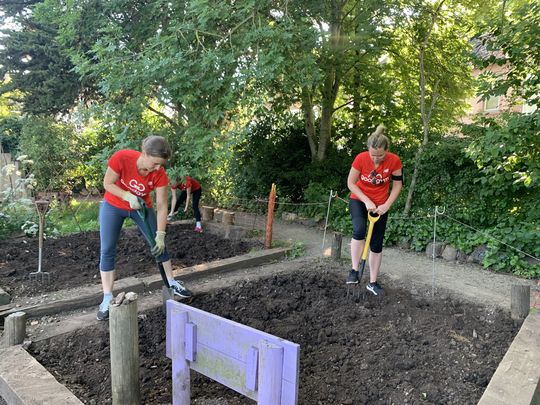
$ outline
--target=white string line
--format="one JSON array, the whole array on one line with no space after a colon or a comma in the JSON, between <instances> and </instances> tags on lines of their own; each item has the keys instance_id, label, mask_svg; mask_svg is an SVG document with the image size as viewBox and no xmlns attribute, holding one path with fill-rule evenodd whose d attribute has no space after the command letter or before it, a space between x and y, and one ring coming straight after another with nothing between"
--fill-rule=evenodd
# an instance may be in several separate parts
<instances>
[{"instance_id":1,"label":"white string line","mask_svg":"<svg viewBox=\"0 0 540 405\"><path fill-rule=\"evenodd\" d=\"M442 215L466 227L510 248L518 252L535 260L540 262L540 258L536 257L533 255L523 251L500 240L492 236L485 232L475 228L469 225L449 216L448 214L442 213ZM433 216L428 214L424 216L389 216L389 219L394 220L406 220L429 219ZM297 203L277 202L277 204L287 205L302 206L314 205L323 206L328 205L324 203ZM234 197L235 201L245 201L261 203L267 203L269 199L243 199ZM335 194L332 194L332 197L342 201L347 204L349 202Z\"/></svg>"},{"instance_id":2,"label":"white string line","mask_svg":"<svg viewBox=\"0 0 540 405\"><path fill-rule=\"evenodd\" d=\"M452 220L481 234L489 238L510 248L531 258L535 260L540 262L540 258L536 257L535 256L521 250L502 241L492 236L485 232L475 228L454 218L451 217L447 214L441 214L443 215L451 220Z\"/></svg>"},{"instance_id":3,"label":"white string line","mask_svg":"<svg viewBox=\"0 0 540 405\"><path fill-rule=\"evenodd\" d=\"M326 206L326 203L301 203L283 202L277 201L277 197L276 200L276 204L281 205L289 205L302 206L315 205L322 206ZM262 199L257 198L251 199L243 199L234 197L233 201L243 201L261 203L267 203L269 199Z\"/></svg>"},{"instance_id":4,"label":"white string line","mask_svg":"<svg viewBox=\"0 0 540 405\"><path fill-rule=\"evenodd\" d=\"M325 240L328 222L332 198L337 196L337 192L333 192L333 190L330 190L328 202L328 206L327 211L325 223L323 237L321 249L322 254L324 255L324 250Z\"/></svg>"}]
</instances>

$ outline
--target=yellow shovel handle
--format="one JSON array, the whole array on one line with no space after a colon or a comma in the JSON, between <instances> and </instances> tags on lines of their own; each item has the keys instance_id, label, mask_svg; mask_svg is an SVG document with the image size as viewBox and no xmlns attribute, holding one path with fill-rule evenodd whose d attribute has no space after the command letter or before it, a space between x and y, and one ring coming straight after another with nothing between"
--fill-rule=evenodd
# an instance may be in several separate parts
<instances>
[{"instance_id":1,"label":"yellow shovel handle","mask_svg":"<svg viewBox=\"0 0 540 405\"><path fill-rule=\"evenodd\" d=\"M366 260L368 256L369 247L372 234L375 223L379 220L380 216L381 215L372 215L371 211L368 211L368 219L369 223L367 235L365 241L364 249L363 250L361 259Z\"/></svg>"}]
</instances>

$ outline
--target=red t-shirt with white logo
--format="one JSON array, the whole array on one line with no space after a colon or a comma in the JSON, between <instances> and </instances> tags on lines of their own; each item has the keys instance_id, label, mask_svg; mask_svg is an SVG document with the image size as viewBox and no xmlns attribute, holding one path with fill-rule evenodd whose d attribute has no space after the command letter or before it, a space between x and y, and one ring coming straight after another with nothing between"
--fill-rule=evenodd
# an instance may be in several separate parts
<instances>
[{"instance_id":1,"label":"red t-shirt with white logo","mask_svg":"<svg viewBox=\"0 0 540 405\"><path fill-rule=\"evenodd\" d=\"M131 150L120 150L113 154L108 162L108 166L118 174L120 178L114 183L123 190L128 190L133 194L144 199L147 206L152 208L152 201L150 197L150 192L159 187L167 186L169 182L167 175L163 167L161 167L157 170L150 172L145 176L141 176L138 171L136 163L142 152ZM127 210L132 210L128 202L118 197L107 191L104 196L105 200L115 207Z\"/></svg>"},{"instance_id":2,"label":"red t-shirt with white logo","mask_svg":"<svg viewBox=\"0 0 540 405\"><path fill-rule=\"evenodd\" d=\"M402 168L402 164L400 158L396 155L390 152L386 152L384 160L379 165L376 170L374 164L370 157L369 152L365 151L357 155L352 164L352 167L359 171L359 177L356 184L365 195L377 206L385 203L388 198L392 173ZM359 200L359 198L352 192L349 198Z\"/></svg>"},{"instance_id":3,"label":"red t-shirt with white logo","mask_svg":"<svg viewBox=\"0 0 540 405\"><path fill-rule=\"evenodd\" d=\"M193 192L201 188L201 186L199 182L193 178L189 176L186 176L186 180L185 183L179 182L181 183L171 184L171 189L179 189L182 191L186 190L187 188L191 187L191 191Z\"/></svg>"}]
</instances>

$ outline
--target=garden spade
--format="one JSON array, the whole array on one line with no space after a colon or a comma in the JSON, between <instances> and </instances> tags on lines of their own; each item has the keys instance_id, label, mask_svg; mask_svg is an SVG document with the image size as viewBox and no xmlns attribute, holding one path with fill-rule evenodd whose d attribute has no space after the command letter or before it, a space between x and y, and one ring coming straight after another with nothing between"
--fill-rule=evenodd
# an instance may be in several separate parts
<instances>
[{"instance_id":1,"label":"garden spade","mask_svg":"<svg viewBox=\"0 0 540 405\"><path fill-rule=\"evenodd\" d=\"M144 200L140 198L138 198L139 203L141 207L137 212L143 221L146 228L146 232L149 236L150 249L153 249L155 245L155 240L152 234L151 228L147 220L148 208ZM164 285L162 292L163 297L165 302L169 299L174 299L174 295L171 290L169 283L167 279L163 265L159 260L157 256L155 256L156 261L158 265L159 271L163 281Z\"/></svg>"},{"instance_id":2,"label":"garden spade","mask_svg":"<svg viewBox=\"0 0 540 405\"><path fill-rule=\"evenodd\" d=\"M369 224L364 246L362 253L360 266L359 269L358 282L357 286L358 298L360 295L360 284L365 268L369 250L370 242L372 235L374 226L380 217L378 214L374 214L370 211L368 211L368 220ZM349 294L349 290L350 284L347 284L347 297Z\"/></svg>"},{"instance_id":3,"label":"garden spade","mask_svg":"<svg viewBox=\"0 0 540 405\"><path fill-rule=\"evenodd\" d=\"M49 201L45 200L36 200L35 204L39 219L38 252L38 271L29 273L29 280L35 280L41 282L45 281L50 282L50 276L49 272L42 272L42 259L43 243L44 235L45 219L45 215L49 207Z\"/></svg>"}]
</instances>

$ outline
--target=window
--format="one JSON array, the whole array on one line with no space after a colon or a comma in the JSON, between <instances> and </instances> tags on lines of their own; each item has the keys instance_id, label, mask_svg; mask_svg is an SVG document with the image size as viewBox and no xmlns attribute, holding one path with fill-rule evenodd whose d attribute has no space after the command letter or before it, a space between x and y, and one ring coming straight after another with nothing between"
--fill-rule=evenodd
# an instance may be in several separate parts
<instances>
[{"instance_id":1,"label":"window","mask_svg":"<svg viewBox=\"0 0 540 405\"><path fill-rule=\"evenodd\" d=\"M498 111L499 109L499 105L500 97L498 96L493 96L484 101L484 111Z\"/></svg>"}]
</instances>

